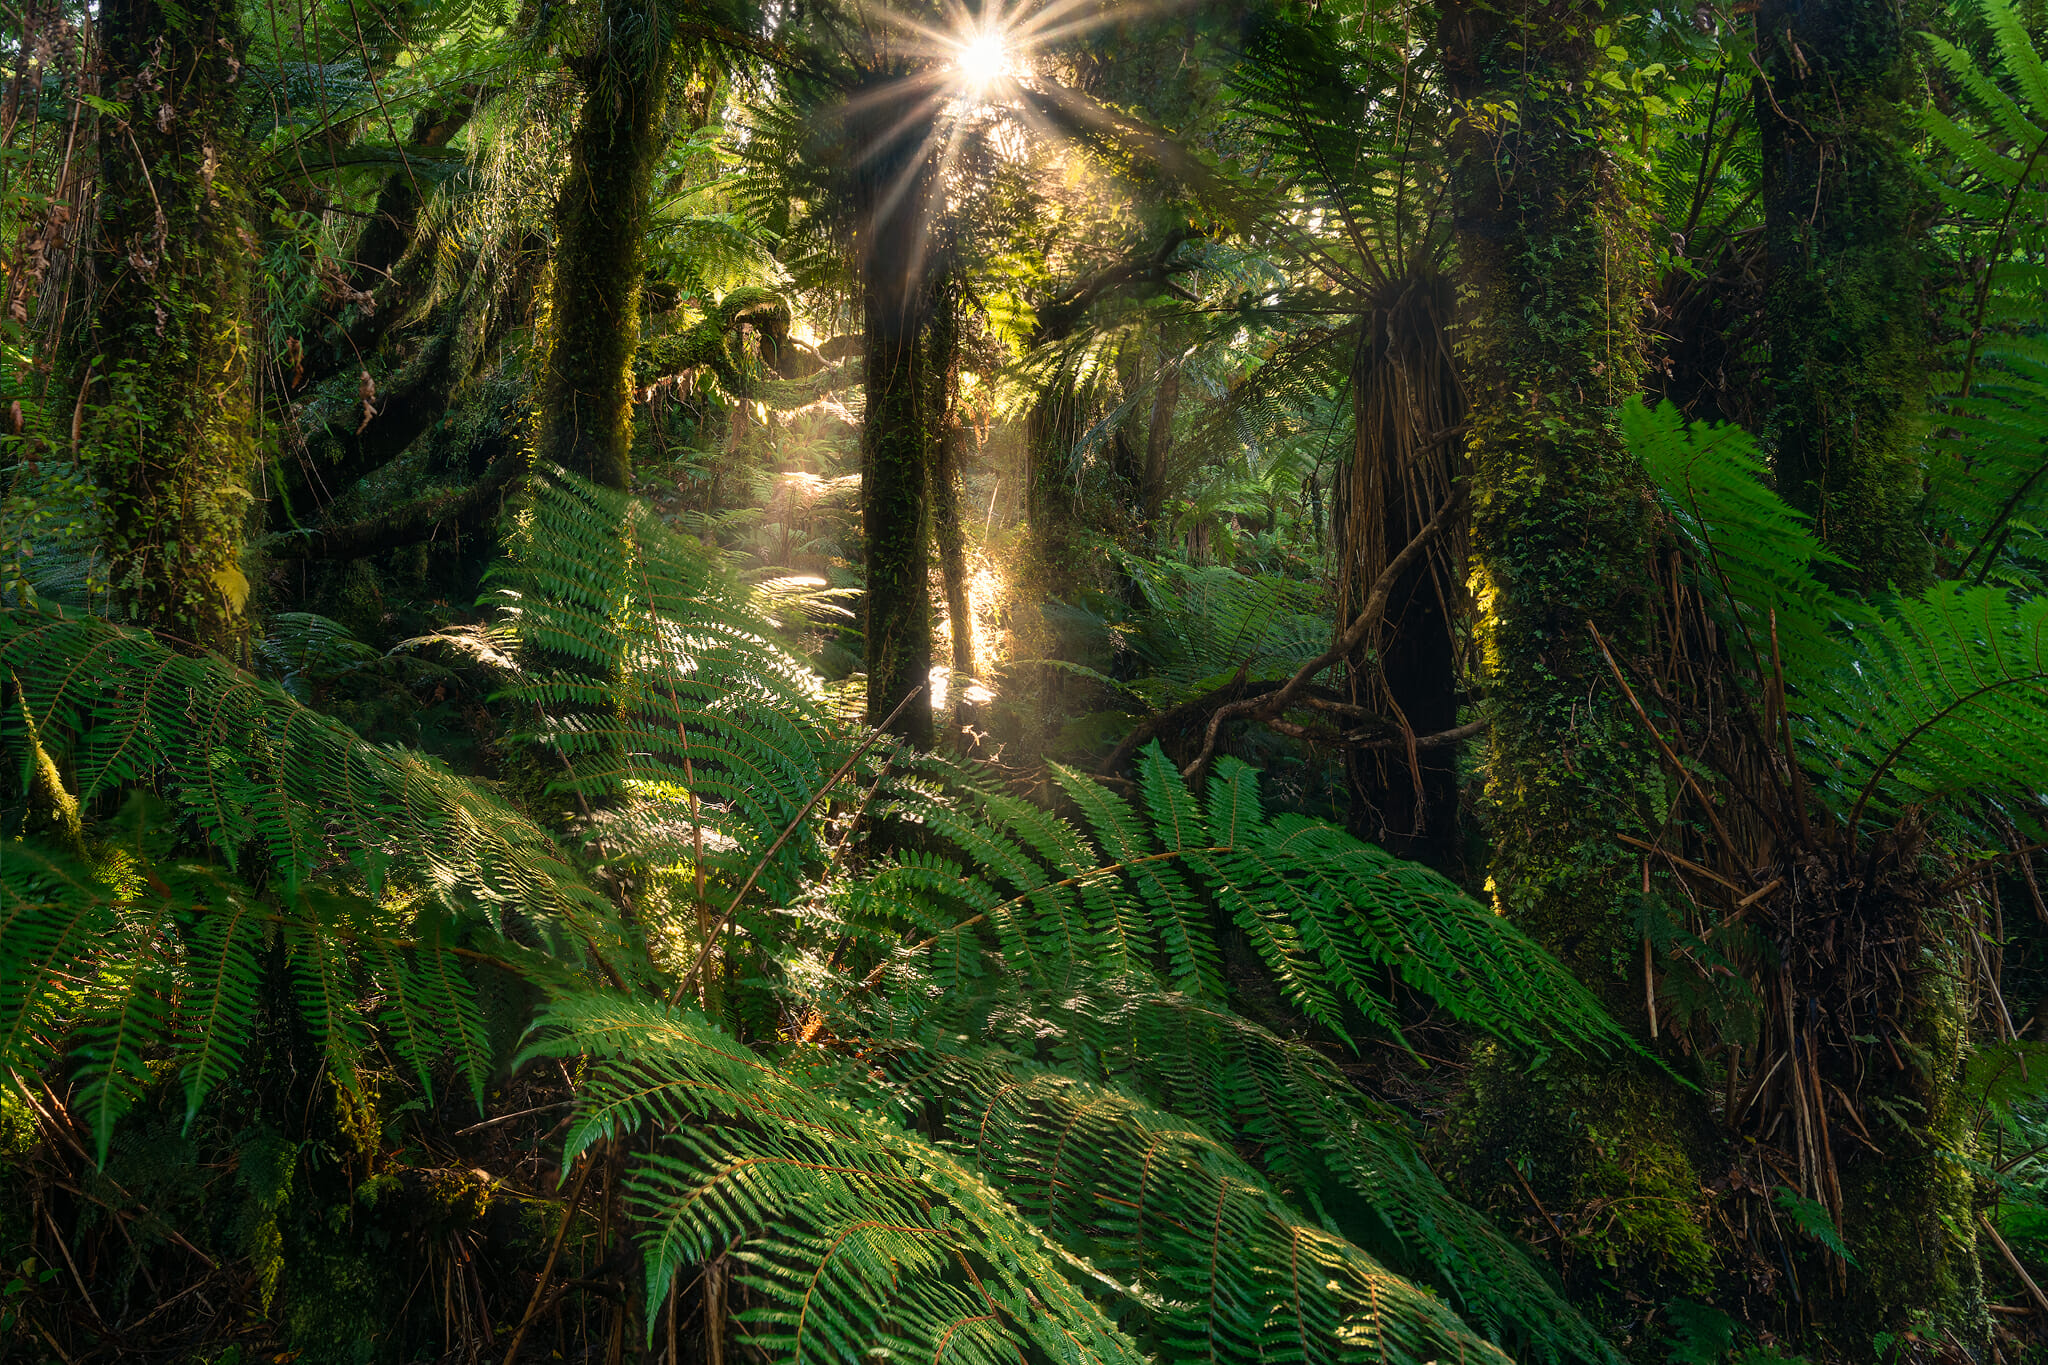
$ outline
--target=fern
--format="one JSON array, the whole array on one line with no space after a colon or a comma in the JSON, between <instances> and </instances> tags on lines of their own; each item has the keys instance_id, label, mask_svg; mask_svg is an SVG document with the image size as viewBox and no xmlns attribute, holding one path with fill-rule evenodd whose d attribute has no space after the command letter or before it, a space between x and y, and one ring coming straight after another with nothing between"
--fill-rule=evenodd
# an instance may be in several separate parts
<instances>
[{"instance_id":1,"label":"fern","mask_svg":"<svg viewBox=\"0 0 2048 1365\"><path fill-rule=\"evenodd\" d=\"M69 775L84 806L126 790L155 790L234 873L272 878L286 895L339 862L373 895L400 878L449 911L502 932L532 933L553 952L627 968L633 956L607 902L591 890L549 835L499 799L415 751L368 744L343 725L305 708L278 689L215 659L181 656L141 634L94 619L61 618L19 610L0 612L0 665L14 680L20 702L0 716L0 753L16 764L27 763L24 706L42 746Z\"/></svg>"},{"instance_id":2,"label":"fern","mask_svg":"<svg viewBox=\"0 0 2048 1365\"><path fill-rule=\"evenodd\" d=\"M1360 1097L1320 1054L1233 1015L1218 942L1239 932L1300 1020L1337 1037L1396 1029L1395 981L1518 1048L1608 1054L1632 1045L1568 973L1454 885L1318 822L1266 812L1250 769L1226 761L1198 794L1155 747L1142 757L1136 801L1055 768L1062 808L1044 809L941 759L871 752L831 724L812 678L775 644L760 603L633 501L563 479L536 487L500 592L521 656L494 655L529 743L564 766L558 789L595 805L588 850L567 849L483 790L408 752L371 745L221 662L190 659L100 622L15 613L0 619L0 663L17 671L23 721L0 736L25 761L39 742L90 804L139 788L167 803L94 834L84 857L14 842L0 861L0 1062L26 1077L68 1063L100 1143L170 1058L192 1113L250 1054L263 942L280 945L291 1001L344 1085L381 1048L425 1082L447 1056L479 1094L493 1057L474 974L510 970L549 993L526 1056L589 1057L565 1159L631 1133L627 1200L656 1296L683 1266L726 1257L752 1289L752 1341L778 1358L857 1357L872 1351L1068 1359L1500 1359L1496 1341L1550 1360L1607 1360L1606 1349L1523 1257L1432 1177L1400 1118ZM748 1046L695 1013L658 1004L676 985L633 955L594 879L622 864L670 877L695 864L729 891L736 927L791 1011L829 1027L825 1043ZM824 831L849 813L867 827L920 832L887 853ZM676 928L674 901L643 904L651 932Z\"/></svg>"},{"instance_id":3,"label":"fern","mask_svg":"<svg viewBox=\"0 0 2048 1365\"><path fill-rule=\"evenodd\" d=\"M700 1016L615 997L588 995L558 1001L543 1017L527 1056L574 1055L600 1059L565 1148L572 1161L601 1139L657 1125L664 1130L651 1155L637 1164L626 1188L643 1233L649 1299L659 1298L682 1266L730 1255L766 1305L750 1314L752 1342L778 1359L863 1359L880 1352L924 1358L1013 1359L1023 1345L1064 1361L1136 1361L1143 1358L1073 1281L1076 1268L959 1160L885 1118L855 1108L761 1060Z\"/></svg>"},{"instance_id":4,"label":"fern","mask_svg":"<svg viewBox=\"0 0 2048 1365\"><path fill-rule=\"evenodd\" d=\"M1968 262L1972 286L1961 300L1955 370L1942 380L1947 398L1930 420L1932 504L1963 571L1985 582L2016 529L2037 521L2048 504L2048 352L2036 334L2048 236L2041 227L2048 218L2048 70L2022 18L2007 0L1981 0L1993 41L1994 70L1981 70L1968 52L1931 36L1934 53L1963 96L1953 111L1929 106L1921 122L1945 157L1926 177L1952 220L1959 260ZM2026 580L2038 584L2038 569Z\"/></svg>"},{"instance_id":5,"label":"fern","mask_svg":"<svg viewBox=\"0 0 2048 1365\"><path fill-rule=\"evenodd\" d=\"M2002 589L1940 583L1874 611L1826 588L1816 569L1831 562L1792 510L1762 484L1762 467L1749 436L1732 427L1686 427L1668 404L1651 413L1635 402L1624 415L1625 431L1660 491L1694 567L1694 580L1721 614L1760 687L1769 674L1773 630L1803 760L1824 800L1844 819L1894 816L1909 803L1944 804L1956 811L2002 795L2023 796L2036 791L2048 750L2048 598L2017 598Z\"/></svg>"},{"instance_id":6,"label":"fern","mask_svg":"<svg viewBox=\"0 0 2048 1365\"><path fill-rule=\"evenodd\" d=\"M1065 790L1082 793L1081 807L1108 835L1101 848L1060 817L976 786L967 773L952 774L970 808L906 782L892 789L887 810L944 838L965 855L965 866L931 855L895 855L869 873L820 886L817 908L877 941L877 973L929 980L943 991L979 976L983 950L1003 954L1003 970L1048 987L1101 972L1107 959L1138 967L1213 999L1220 991L1209 907L1244 934L1291 1004L1319 1025L1343 1033L1349 1009L1380 1029L1397 1031L1386 986L1389 975L1434 999L1455 1017L1536 1052L1559 1046L1595 1055L1633 1047L1581 985L1518 931L1433 871L1389 855L1321 821L1264 813L1253 771L1235 760L1220 761L1205 799L1198 799L1155 744L1140 758L1144 816L1075 773L1055 771ZM880 941L934 923L948 925L907 948Z\"/></svg>"},{"instance_id":7,"label":"fern","mask_svg":"<svg viewBox=\"0 0 2048 1365\"><path fill-rule=\"evenodd\" d=\"M856 999L833 1022L838 1031L873 1037L892 1083L918 1104L952 1115L958 1140L987 1147L988 1132L968 1120L995 1089L1050 1074L1116 1088L1192 1125L1212 1139L1232 1139L1251 1152L1264 1180L1319 1224L1337 1227L1362 1244L1386 1246L1381 1255L1405 1274L1445 1287L1462 1313L1499 1342L1521 1340L1540 1359L1606 1359L1606 1347L1517 1248L1446 1190L1420 1157L1401 1117L1361 1097L1326 1058L1211 1004L1137 980L1108 978L1076 992L1024 993L1004 983L974 994L947 993L924 1010L898 1003L863 1008ZM1127 1170L1116 1198L1141 1197L1150 1182Z\"/></svg>"},{"instance_id":8,"label":"fern","mask_svg":"<svg viewBox=\"0 0 2048 1365\"><path fill-rule=\"evenodd\" d=\"M157 1081L152 1062L167 1057L185 1095L188 1125L214 1089L238 1071L259 1026L260 945L274 933L283 945L291 995L336 1078L354 1088L357 1062L374 1044L367 1002L380 995L395 1053L414 1067L430 1094L432 1064L451 1055L479 1108L493 1059L474 986L460 969L458 953L548 979L508 943L499 958L454 944L445 925L410 921L345 891L306 888L279 907L203 863L144 863L115 851L98 872L69 854L12 842L0 861L0 1076L35 1077L68 1051L76 1093L102 1160L120 1117Z\"/></svg>"},{"instance_id":9,"label":"fern","mask_svg":"<svg viewBox=\"0 0 2048 1365\"><path fill-rule=\"evenodd\" d=\"M776 644L753 595L734 582L701 544L668 531L645 504L558 472L555 479L537 482L510 563L498 573L499 598L530 663L500 694L533 720L521 737L558 757L563 770L554 787L591 805L622 798L660 801L687 789L693 818L619 819L607 826L615 860L642 865L693 865L701 843L712 881L736 888L791 825L847 750L826 725L816 677ZM787 901L821 848L815 829L802 828L776 851L761 880L769 897Z\"/></svg>"}]
</instances>

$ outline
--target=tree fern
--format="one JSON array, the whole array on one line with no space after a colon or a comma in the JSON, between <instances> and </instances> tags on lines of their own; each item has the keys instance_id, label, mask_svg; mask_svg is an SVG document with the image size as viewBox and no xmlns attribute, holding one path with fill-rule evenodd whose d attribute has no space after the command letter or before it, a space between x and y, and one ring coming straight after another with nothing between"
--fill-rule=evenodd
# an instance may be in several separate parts
<instances>
[{"instance_id":1,"label":"tree fern","mask_svg":"<svg viewBox=\"0 0 2048 1365\"><path fill-rule=\"evenodd\" d=\"M1378 1028L1396 1029L1386 985L1389 974L1438 1001L1451 1014L1525 1048L1562 1047L1595 1054L1633 1046L1574 978L1512 927L1436 873L1368 845L1319 820L1265 814L1252 769L1231 759L1219 763L1205 799L1196 798L1156 744L1141 757L1144 815L1108 792L1086 793L1080 807L1109 834L1100 847L1059 816L977 787L967 773L954 774L963 797L950 800L908 783L894 789L888 809L954 844L966 862L898 855L869 872L820 886L819 908L878 940L922 925L949 924L908 947L878 946L877 973L900 972L950 989L956 972L979 974L978 952L1001 952L1005 971L1050 986L1104 971L1104 951L1214 999L1220 990L1213 942L1225 922L1243 933L1292 1005L1320 1025L1343 1032L1348 1008ZM1054 769L1069 792L1090 780Z\"/></svg>"},{"instance_id":2,"label":"tree fern","mask_svg":"<svg viewBox=\"0 0 2048 1365\"><path fill-rule=\"evenodd\" d=\"M667 530L644 503L560 473L535 485L510 563L498 574L500 603L518 631L528 663L501 695L533 720L523 736L563 763L556 785L567 797L659 799L687 789L692 818L621 819L606 832L622 845L612 856L644 864L694 864L701 843L712 880L738 886L761 855L782 837L847 750L826 725L816 677L776 644L752 595L731 579L704 546ZM800 828L769 861L762 883L772 898L788 899L820 847L814 828ZM575 673L551 660L574 660L601 673Z\"/></svg>"},{"instance_id":3,"label":"tree fern","mask_svg":"<svg viewBox=\"0 0 2048 1365\"><path fill-rule=\"evenodd\" d=\"M1668 404L1650 413L1636 403L1624 417L1629 439L1660 491L1694 567L1694 579L1746 653L1759 688L1776 660L1782 669L1800 753L1823 798L1843 819L1894 815L1910 803L1945 803L1955 810L1991 797L2034 793L2048 755L2048 601L2015 595L2003 589L1942 583L1873 611L1828 589L1816 571L1830 562L1793 511L1763 485L1761 465L1749 436L1732 427L1686 427Z\"/></svg>"},{"instance_id":4,"label":"tree fern","mask_svg":"<svg viewBox=\"0 0 2048 1365\"><path fill-rule=\"evenodd\" d=\"M1336 1038L1396 1027L1395 980L1518 1048L1610 1053L1632 1045L1568 973L1454 885L1318 822L1266 812L1251 770L1226 761L1198 794L1155 747L1141 759L1136 800L1058 768L1052 809L934 757L877 754L831 724L811 678L778 648L757 605L698 547L662 533L640 505L563 479L537 486L501 589L525 659L503 663L530 742L564 761L563 793L607 799L587 863L483 789L407 752L370 745L221 662L191 659L106 624L16 613L0 619L0 663L16 670L27 720L0 735L11 750L40 743L90 804L139 787L168 804L128 827L97 826L85 857L13 842L0 866L0 1061L25 1076L69 1064L102 1142L167 1054L193 1111L249 1052L263 942L281 947L290 999L341 1082L378 1048L426 1081L445 1056L479 1089L493 1058L472 973L509 969L551 992L528 1056L589 1056L565 1158L632 1132L627 1199L656 1296L683 1266L726 1257L753 1290L750 1337L780 1359L894 1352L1067 1359L1498 1359L1487 1336L1547 1359L1605 1359L1605 1349L1521 1255L1434 1181L1399 1117L1362 1099L1325 1058L1232 1015L1219 942L1240 934L1300 1025ZM677 987L636 960L591 871L694 863L700 840L744 938L812 1042L748 1047L699 1015L657 1003ZM827 819L916 834L880 852ZM649 901L650 928L675 911Z\"/></svg>"},{"instance_id":5,"label":"tree fern","mask_svg":"<svg viewBox=\"0 0 2048 1365\"><path fill-rule=\"evenodd\" d=\"M729 1255L764 1304L749 1315L749 1338L779 1360L864 1359L879 1352L923 1358L1012 1359L1023 1345L1061 1361L1133 1361L1143 1358L1075 1281L1095 1284L958 1159L880 1115L862 1111L758 1056L696 1014L608 996L586 995L559 1000L542 1019L528 1056L573 1055L599 1058L565 1148L570 1161L604 1138L657 1126L661 1133L651 1155L637 1162L626 1188L642 1231L650 1300L662 1296L681 1267Z\"/></svg>"},{"instance_id":6,"label":"tree fern","mask_svg":"<svg viewBox=\"0 0 2048 1365\"><path fill-rule=\"evenodd\" d=\"M1373 1247L1401 1272L1444 1287L1462 1314L1499 1343L1520 1343L1542 1359L1604 1359L1607 1348L1522 1253L1442 1186L1416 1149L1401 1117L1358 1094L1327 1058L1209 1003L1139 980L1106 978L1078 990L1033 993L1001 982L986 990L866 1005L848 1000L833 1027L876 1039L876 1058L913 1113L920 1107L950 1115L960 1141L987 1147L988 1135L966 1119L999 1087L1048 1073L1117 1088L1215 1139L1234 1140L1270 1185L1311 1220Z\"/></svg>"}]
</instances>

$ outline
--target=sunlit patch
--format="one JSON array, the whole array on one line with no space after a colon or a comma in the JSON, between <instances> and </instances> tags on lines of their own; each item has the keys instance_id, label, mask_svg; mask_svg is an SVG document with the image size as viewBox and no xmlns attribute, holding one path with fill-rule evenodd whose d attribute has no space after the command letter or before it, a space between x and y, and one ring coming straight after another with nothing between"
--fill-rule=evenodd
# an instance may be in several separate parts
<instances>
[{"instance_id":1,"label":"sunlit patch","mask_svg":"<svg viewBox=\"0 0 2048 1365\"><path fill-rule=\"evenodd\" d=\"M972 94L985 95L999 82L1010 75L1012 59L1006 34L999 27L988 27L975 32L962 43L957 52L954 63L960 85Z\"/></svg>"}]
</instances>

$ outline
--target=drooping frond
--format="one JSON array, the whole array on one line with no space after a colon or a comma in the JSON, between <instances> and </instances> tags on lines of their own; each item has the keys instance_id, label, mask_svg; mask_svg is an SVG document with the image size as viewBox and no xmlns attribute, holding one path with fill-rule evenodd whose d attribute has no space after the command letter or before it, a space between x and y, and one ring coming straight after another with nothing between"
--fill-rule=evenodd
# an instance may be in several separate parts
<instances>
[{"instance_id":1,"label":"drooping frond","mask_svg":"<svg viewBox=\"0 0 2048 1365\"><path fill-rule=\"evenodd\" d=\"M1694 578L1743 651L1758 685L1781 668L1803 761L1838 816L1891 816L1910 803L1968 803L1999 794L2036 792L2048 752L2048 600L1945 582L1872 611L1830 590L1815 569L1831 562L1795 512L1765 486L1754 444L1736 427L1686 427L1668 404L1651 413L1635 403L1625 415L1625 430L1661 493L1693 565Z\"/></svg>"},{"instance_id":2,"label":"drooping frond","mask_svg":"<svg viewBox=\"0 0 2048 1365\"><path fill-rule=\"evenodd\" d=\"M1943 400L1929 421L1931 508L1954 560L1980 583L1999 571L1998 560L2023 526L2033 561L2042 558L2037 534L2030 531L2048 505L2048 352L2038 337L2039 302L2048 272L2041 264L2048 237L2048 67L2011 0L1981 0L1993 41L1993 68L1982 70L1968 52L1938 37L1929 43L1962 97L1950 108L1927 107L1921 123L1940 151L1925 176L1948 214L1959 261L1967 262L1973 284L1959 295L1954 369L1937 382ZM2025 580L2039 585L2038 561Z\"/></svg>"},{"instance_id":3,"label":"drooping frond","mask_svg":"<svg viewBox=\"0 0 2048 1365\"><path fill-rule=\"evenodd\" d=\"M959 797L935 796L908 785L893 791L889 812L913 820L959 852L898 854L869 871L826 884L817 909L876 940L877 972L949 990L991 970L982 953L1000 953L1001 970L1038 985L1059 987L1101 972L1139 970L1212 997L1219 988L1212 939L1225 924L1242 934L1293 1009L1341 1035L1352 1012L1372 1026L1399 1034L1386 986L1395 977L1467 1022L1537 1053L1557 1046L1596 1055L1633 1046L1581 985L1519 931L1430 869L1394 857L1322 821L1264 812L1254 771L1233 759L1220 762L1204 797L1197 797L1155 744L1140 760L1142 808L1136 809L1077 773L1054 770L1098 834L1093 841L1063 818L955 775ZM912 947L893 947L905 931L918 936Z\"/></svg>"},{"instance_id":4,"label":"drooping frond","mask_svg":"<svg viewBox=\"0 0 2048 1365\"><path fill-rule=\"evenodd\" d=\"M755 1055L701 1016L619 997L589 994L560 1000L544 1016L528 1055L595 1058L564 1153L571 1162L603 1138L658 1129L652 1153L633 1162L626 1189L645 1253L650 1301L662 1297L680 1268L728 1255L762 1304L749 1315L750 1343L781 1361L857 1360L882 1355L1004 1363L1029 1349L1061 1362L1137 1362L1145 1358L1090 1298L1104 1288L956 1156L887 1118L834 1098L829 1085L806 1085L803 1072Z\"/></svg>"},{"instance_id":5,"label":"drooping frond","mask_svg":"<svg viewBox=\"0 0 2048 1365\"><path fill-rule=\"evenodd\" d=\"M24 771L31 744L40 742L86 805L128 789L152 790L240 877L272 879L285 896L341 864L374 896L397 880L420 890L450 914L533 936L556 952L593 957L620 969L632 960L608 903L590 888L547 833L496 796L415 750L369 744L341 723L303 707L280 689L215 658L180 655L146 635L97 620L0 610L0 670L13 692L0 714L0 758Z\"/></svg>"},{"instance_id":6,"label":"drooping frond","mask_svg":"<svg viewBox=\"0 0 2048 1365\"><path fill-rule=\"evenodd\" d=\"M34 843L14 842L0 859L0 1078L39 1076L66 1050L73 1065L74 1105L84 1113L102 1161L119 1119L157 1081L156 1062L166 1055L184 1096L188 1123L211 1093L243 1064L257 1035L265 942L281 942L289 995L333 1074L351 1088L374 1025L383 1025L399 1060L413 1068L430 1094L432 1070L450 1059L479 1107L493 1058L474 984L458 953L491 961L457 942L461 929L434 911L398 911L346 891L308 886L275 903L214 867L196 863L144 862L112 850L103 869ZM493 948L506 964L531 969L530 955L501 940Z\"/></svg>"},{"instance_id":7,"label":"drooping frond","mask_svg":"<svg viewBox=\"0 0 2048 1365\"><path fill-rule=\"evenodd\" d=\"M1402 1274L1444 1288L1461 1314L1495 1341L1547 1360L1607 1360L1608 1348L1524 1254L1444 1187L1419 1154L1403 1117L1367 1099L1321 1054L1191 995L1162 991L1145 980L1109 978L1079 989L1031 992L1000 984L985 992L949 992L919 1007L847 999L835 1030L876 1039L876 1061L915 1104L934 1106L951 1115L959 1139L986 1153L1007 1133L970 1121L993 1092L1048 1072L1123 1091L1214 1140L1237 1139L1266 1182L1300 1214L1333 1227ZM1140 1164L1123 1170L1113 1198L1140 1203L1165 1176Z\"/></svg>"}]
</instances>

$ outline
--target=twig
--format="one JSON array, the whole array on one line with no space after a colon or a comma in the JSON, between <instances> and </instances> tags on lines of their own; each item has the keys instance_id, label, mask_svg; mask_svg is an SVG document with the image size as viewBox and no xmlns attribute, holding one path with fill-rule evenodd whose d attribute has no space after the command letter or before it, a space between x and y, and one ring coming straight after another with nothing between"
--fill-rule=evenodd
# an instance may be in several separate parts
<instances>
[{"instance_id":1,"label":"twig","mask_svg":"<svg viewBox=\"0 0 2048 1365\"><path fill-rule=\"evenodd\" d=\"M503 1365L514 1365L524 1336L545 1298L552 1272L565 1241L589 1176L598 1163L597 1154L587 1154L575 1182L547 1259L526 1310L512 1336Z\"/></svg>"},{"instance_id":2,"label":"twig","mask_svg":"<svg viewBox=\"0 0 2048 1365\"><path fill-rule=\"evenodd\" d=\"M1589 620L1587 626L1636 715L1673 768L1677 769L1699 798L1705 813L1724 849L1732 851L1737 847L1722 824L1710 798L1689 769L1675 755L1656 726L1652 724L1621 670L1608 645L1595 624Z\"/></svg>"},{"instance_id":3,"label":"twig","mask_svg":"<svg viewBox=\"0 0 2048 1365\"><path fill-rule=\"evenodd\" d=\"M457 1131L450 1136L459 1137L521 1118L571 1106L575 1102L571 1100L544 1105L492 1118Z\"/></svg>"},{"instance_id":4,"label":"twig","mask_svg":"<svg viewBox=\"0 0 2048 1365\"><path fill-rule=\"evenodd\" d=\"M1313 677L1353 652L1380 621L1397 581L1428 549L1463 504L1463 487L1454 490L1416 536L1388 563L1375 580L1357 617L1330 647L1304 665L1275 692L1263 700L1248 699L1225 704L1210 717L1200 752L1181 774L1192 783L1204 773L1213 757L1222 726L1240 715L1278 716L1288 709Z\"/></svg>"},{"instance_id":5,"label":"twig","mask_svg":"<svg viewBox=\"0 0 2048 1365\"><path fill-rule=\"evenodd\" d=\"M41 1212L56 1241L58 1249L94 1319L104 1332L107 1325L90 1294L58 1226L45 1205Z\"/></svg>"},{"instance_id":6,"label":"twig","mask_svg":"<svg viewBox=\"0 0 2048 1365\"><path fill-rule=\"evenodd\" d=\"M1981 1210L1977 1216L1980 1227L1991 1239L2008 1265L2019 1279L2037 1308L2048 1314L2048 1298L2028 1273L2012 1250Z\"/></svg>"}]
</instances>

